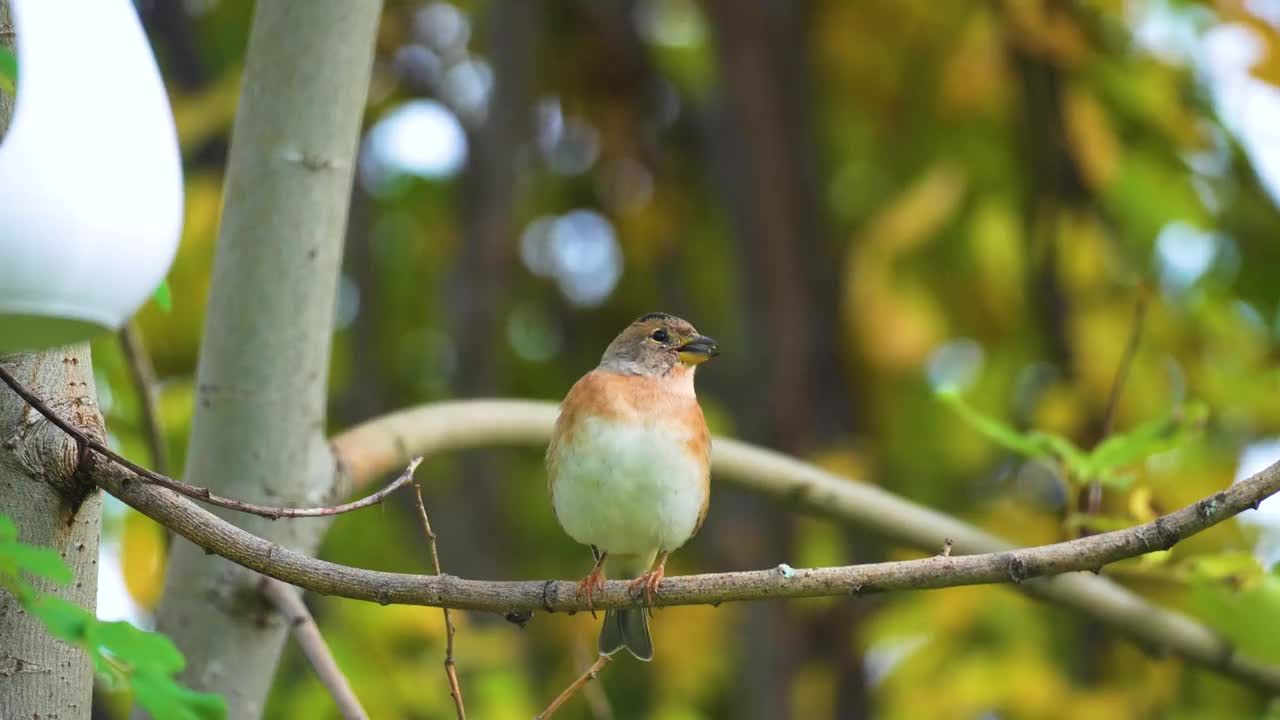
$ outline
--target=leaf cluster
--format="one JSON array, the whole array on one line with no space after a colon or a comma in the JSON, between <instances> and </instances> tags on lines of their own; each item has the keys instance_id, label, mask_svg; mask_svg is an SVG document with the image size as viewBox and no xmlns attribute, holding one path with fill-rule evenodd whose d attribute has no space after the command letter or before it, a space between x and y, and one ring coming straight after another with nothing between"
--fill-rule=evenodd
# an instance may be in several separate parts
<instances>
[{"instance_id":1,"label":"leaf cluster","mask_svg":"<svg viewBox=\"0 0 1280 720\"><path fill-rule=\"evenodd\" d=\"M54 637L84 649L92 659L96 674L110 690L131 689L136 701L154 717L178 720L225 720L226 704L220 696L194 691L175 682L174 675L185 667L185 658L168 638L160 634L141 630L126 622L102 622L86 609L58 597L41 593L24 575L42 578L61 585L71 582L72 572L53 548L25 544L18 541L17 527L9 517L0 513L0 586L14 595L26 610L41 620Z\"/></svg>"}]
</instances>

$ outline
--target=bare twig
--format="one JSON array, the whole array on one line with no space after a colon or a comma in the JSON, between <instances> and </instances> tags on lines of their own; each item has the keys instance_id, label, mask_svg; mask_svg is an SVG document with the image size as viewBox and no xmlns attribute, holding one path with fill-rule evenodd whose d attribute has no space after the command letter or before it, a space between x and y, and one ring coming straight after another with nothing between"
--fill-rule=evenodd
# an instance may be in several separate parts
<instances>
[{"instance_id":1,"label":"bare twig","mask_svg":"<svg viewBox=\"0 0 1280 720\"><path fill-rule=\"evenodd\" d=\"M317 675L332 697L344 720L368 720L368 716L355 695L346 677L337 665L310 612L294 587L269 577L263 577L263 592L288 622L295 638Z\"/></svg>"},{"instance_id":2,"label":"bare twig","mask_svg":"<svg viewBox=\"0 0 1280 720\"><path fill-rule=\"evenodd\" d=\"M1111 433L1123 389L1129 375L1138 350L1144 329L1148 300L1146 285L1140 285L1133 309L1129 335L1110 388L1107 405L1100 425L1099 438L1104 439ZM1101 482L1094 480L1085 489L1086 494L1084 512L1089 515L1096 515L1100 510L1102 501L1103 489ZM1080 534L1088 534L1088 528L1082 526Z\"/></svg>"},{"instance_id":3,"label":"bare twig","mask_svg":"<svg viewBox=\"0 0 1280 720\"><path fill-rule=\"evenodd\" d=\"M135 321L131 319L119 333L120 344L139 400L144 433L151 453L153 469L159 474L166 475L168 471L168 455L163 431L157 407L157 397L158 383L153 364L144 344L143 339Z\"/></svg>"},{"instance_id":4,"label":"bare twig","mask_svg":"<svg viewBox=\"0 0 1280 720\"><path fill-rule=\"evenodd\" d=\"M1138 288L1138 294L1134 306L1129 335L1109 391L1108 402L1102 419L1100 436L1104 438L1110 434L1124 386L1129 375L1138 350L1144 329L1148 300L1148 294L1145 285Z\"/></svg>"},{"instance_id":5,"label":"bare twig","mask_svg":"<svg viewBox=\"0 0 1280 720\"><path fill-rule=\"evenodd\" d=\"M592 684L588 683L581 691L594 720L614 720L615 714L601 683ZM595 643L593 642L588 645L573 643L575 662L580 665L588 665L590 660L596 653Z\"/></svg>"},{"instance_id":6,"label":"bare twig","mask_svg":"<svg viewBox=\"0 0 1280 720\"><path fill-rule=\"evenodd\" d=\"M334 506L311 508L285 508L259 505L216 495L205 488L186 484L141 466L120 455L81 431L62 418L31 392L1 366L0 379L50 422L74 438L80 447L89 449L132 471L135 480L160 486L203 503L273 519L332 516L365 508L382 502L384 498L410 483L411 476L402 475L382 489L358 500Z\"/></svg>"},{"instance_id":7,"label":"bare twig","mask_svg":"<svg viewBox=\"0 0 1280 720\"><path fill-rule=\"evenodd\" d=\"M457 676L454 655L455 629L448 607L443 609L446 631L446 648L444 665L456 713L458 720L465 720L466 716L463 698ZM437 538L431 527L423 499L420 484L415 478L413 483L417 508L429 545L433 568L436 576L441 576L442 572L437 549ZM405 471L406 476L412 477L418 466L422 461L422 456L412 459Z\"/></svg>"},{"instance_id":8,"label":"bare twig","mask_svg":"<svg viewBox=\"0 0 1280 720\"><path fill-rule=\"evenodd\" d=\"M546 720L592 680L596 679L598 675L611 660L612 656L603 654L598 656L595 662L581 675L575 680L558 696L552 702L543 712L536 716L534 720Z\"/></svg>"}]
</instances>

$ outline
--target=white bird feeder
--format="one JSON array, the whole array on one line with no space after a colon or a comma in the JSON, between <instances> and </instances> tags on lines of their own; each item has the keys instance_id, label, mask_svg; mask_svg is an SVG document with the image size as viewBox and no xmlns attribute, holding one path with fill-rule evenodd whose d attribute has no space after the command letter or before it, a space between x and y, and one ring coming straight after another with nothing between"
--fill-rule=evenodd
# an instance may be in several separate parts
<instances>
[{"instance_id":1,"label":"white bird feeder","mask_svg":"<svg viewBox=\"0 0 1280 720\"><path fill-rule=\"evenodd\" d=\"M173 261L181 231L183 195L181 163L174 121L159 71L131 0L9 0L16 32L18 71L16 111L0 147L0 353L46 348L83 340L122 326L159 286Z\"/></svg>"}]
</instances>

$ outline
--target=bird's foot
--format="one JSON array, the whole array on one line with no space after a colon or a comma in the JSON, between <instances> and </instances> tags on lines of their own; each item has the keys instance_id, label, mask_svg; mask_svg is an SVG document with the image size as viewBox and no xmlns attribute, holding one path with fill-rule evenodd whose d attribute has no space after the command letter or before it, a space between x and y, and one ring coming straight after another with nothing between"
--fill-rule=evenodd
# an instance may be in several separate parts
<instances>
[{"instance_id":1,"label":"bird's foot","mask_svg":"<svg viewBox=\"0 0 1280 720\"><path fill-rule=\"evenodd\" d=\"M604 563L604 554L602 553L598 558L591 572L584 578L577 583L577 595L581 597L585 596L588 610L594 619L596 615L593 604L593 596L596 590L602 590L605 584Z\"/></svg>"},{"instance_id":2,"label":"bird's foot","mask_svg":"<svg viewBox=\"0 0 1280 720\"><path fill-rule=\"evenodd\" d=\"M665 576L665 563L663 562L649 572L631 581L628 585L628 590L633 594L638 595L642 593L648 605L652 605L661 583Z\"/></svg>"}]
</instances>

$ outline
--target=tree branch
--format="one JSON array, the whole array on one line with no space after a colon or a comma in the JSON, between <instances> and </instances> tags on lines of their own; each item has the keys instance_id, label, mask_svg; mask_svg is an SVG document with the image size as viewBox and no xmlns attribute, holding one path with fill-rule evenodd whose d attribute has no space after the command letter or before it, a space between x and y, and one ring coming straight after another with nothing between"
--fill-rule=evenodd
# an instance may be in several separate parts
<instances>
[{"instance_id":1,"label":"tree branch","mask_svg":"<svg viewBox=\"0 0 1280 720\"><path fill-rule=\"evenodd\" d=\"M368 720L368 716L353 691L346 677L337 665L311 614L294 587L271 578L263 578L263 593L273 603L289 624L297 642L319 678L329 692L344 720Z\"/></svg>"},{"instance_id":2,"label":"tree branch","mask_svg":"<svg viewBox=\"0 0 1280 720\"><path fill-rule=\"evenodd\" d=\"M720 437L713 444L713 474L807 510L881 532L889 538L920 548L936 548L937 538L947 538L964 551L1004 559L1006 576L955 575L954 582L929 585L903 583L912 576L870 577L888 571L893 563L809 572L845 571L842 578L804 576L809 582L826 580L831 586L820 589L788 582L783 593L772 583L759 586L755 595L741 595L744 581L749 587L752 579L736 573L668 580L672 588L685 588L687 582L727 580L704 595L679 597L666 590L657 604L719 603L726 600L842 594L833 590L837 580L864 593L970 584L1097 568L1109 562L1160 547L1139 548L1125 556L1123 546L1093 546L1081 567L1027 565L1026 559L1006 553L1013 547L1006 541L956 519L784 455ZM455 607L506 613L508 619L527 618L532 609L575 611L583 608L568 599L577 586L569 583L487 583L461 580L444 575L433 578L358 570L321 561L288 550L239 529L179 497L147 484L150 480L132 471L132 462L98 463L92 476L96 484L207 550L273 577L322 593L375 601ZM331 443L338 462L358 484L368 484L411 450L424 453L489 445L545 443L556 414L555 404L525 401L477 400L416 407L378 418L339 435ZM1183 615L1153 605L1128 590L1097 576L1072 575L1020 585L1027 594L1082 612L1155 651L1171 652L1267 691L1280 692L1280 669L1236 656L1231 645L1213 631ZM1275 466L1197 505L1215 523L1274 493ZM1177 513L1120 533L1149 543L1151 530L1170 544L1185 536L1170 535L1168 521ZM631 604L617 583L609 583L596 607L607 608ZM1245 492L1257 495L1248 502L1224 513L1220 498ZM0 374L21 397L41 403L11 378ZM1073 542L1112 543L1115 532ZM51 421L77 438L77 432L45 408ZM965 560L969 573L980 569L972 556Z\"/></svg>"},{"instance_id":3,"label":"tree branch","mask_svg":"<svg viewBox=\"0 0 1280 720\"><path fill-rule=\"evenodd\" d=\"M206 488L183 483L134 463L78 429L62 418L0 366L0 379L49 421L76 440L81 446L89 448L130 470L141 480L163 487L206 504L273 519L333 516L380 504L387 496L411 483L412 475L405 473L383 488L359 500L332 506L309 508L288 508L259 505L216 495Z\"/></svg>"},{"instance_id":4,"label":"tree branch","mask_svg":"<svg viewBox=\"0 0 1280 720\"><path fill-rule=\"evenodd\" d=\"M654 605L667 606L785 598L840 596L1006 582L1021 583L1038 595L1054 596L1053 586L1079 577L1045 581L1034 578L1084 570L1096 571L1113 562L1164 548L1252 507L1280 489L1279 463L1202 501L1143 525L1056 544L1018 550L830 568L792 569L785 566L768 570L671 577L664 580ZM425 576L362 570L315 559L279 546L241 530L175 494L146 483L116 463L98 463L93 479L125 502L207 550L259 572L318 593L389 604L399 603L484 611L520 616L541 609L551 612L575 612L587 609L573 581L496 582L468 580L445 575ZM1128 608L1112 604L1108 613L1093 612L1112 626L1267 691L1280 694L1280 669L1237 657L1227 642L1187 618L1152 607L1131 594ZM593 597L596 609L642 606L643 601L630 595L624 581L610 581ZM1070 606L1081 607L1106 595L1099 586L1074 586ZM1163 613L1158 628L1146 620Z\"/></svg>"},{"instance_id":5,"label":"tree branch","mask_svg":"<svg viewBox=\"0 0 1280 720\"><path fill-rule=\"evenodd\" d=\"M137 393L144 432L151 454L152 462L155 471L160 474L168 474L168 455L163 431L157 407L157 379L153 364L145 346L136 320L131 319L119 333L120 346Z\"/></svg>"},{"instance_id":6,"label":"tree branch","mask_svg":"<svg viewBox=\"0 0 1280 720\"><path fill-rule=\"evenodd\" d=\"M774 499L780 504L882 534L886 539L933 553L942 537L952 539L955 554L990 553L1013 549L1012 543L953 517L893 495L870 483L855 481L786 455L717 436L712 447L712 473L717 483L727 482ZM343 432L330 441L339 462L358 488L403 465L410 455L499 446L525 445L545 448L558 410L554 403L517 400L470 400L417 406L382 416ZM1172 653L1259 687L1275 688L1279 669L1234 656L1231 646L1217 633L1185 615L1158 606L1110 580L1089 574L1072 574L1047 581L1025 582L1017 588L1028 595L1083 614L1157 655Z\"/></svg>"}]
</instances>

